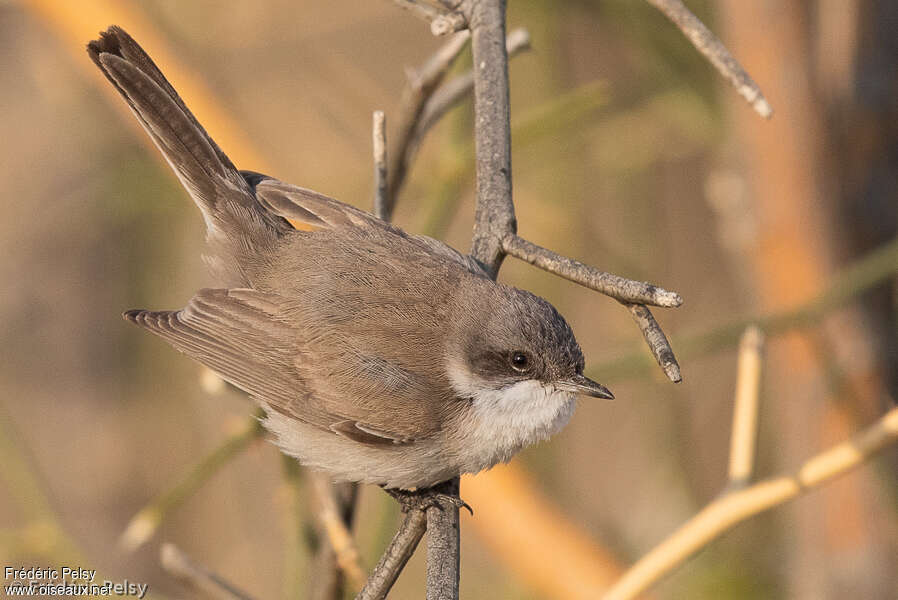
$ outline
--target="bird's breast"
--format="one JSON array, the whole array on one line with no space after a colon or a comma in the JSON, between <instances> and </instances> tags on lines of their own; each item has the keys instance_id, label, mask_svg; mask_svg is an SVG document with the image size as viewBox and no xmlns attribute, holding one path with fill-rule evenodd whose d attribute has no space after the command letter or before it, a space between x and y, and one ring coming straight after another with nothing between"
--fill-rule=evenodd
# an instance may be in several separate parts
<instances>
[{"instance_id":1,"label":"bird's breast","mask_svg":"<svg viewBox=\"0 0 898 600\"><path fill-rule=\"evenodd\" d=\"M454 442L462 462L462 471L475 473L511 459L514 454L530 445L547 439L566 425L573 414L575 397L572 393L559 391L536 380L525 380L499 389L495 389L476 381L470 374L461 375L457 372L452 375L453 387L470 401L469 408L458 416L458 426Z\"/></svg>"}]
</instances>

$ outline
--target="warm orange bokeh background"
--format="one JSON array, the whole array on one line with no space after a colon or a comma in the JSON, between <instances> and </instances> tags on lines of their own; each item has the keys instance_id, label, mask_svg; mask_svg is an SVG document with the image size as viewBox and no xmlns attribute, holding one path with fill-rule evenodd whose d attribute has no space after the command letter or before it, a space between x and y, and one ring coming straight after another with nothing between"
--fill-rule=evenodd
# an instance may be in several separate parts
<instances>
[{"instance_id":1,"label":"warm orange bokeh background","mask_svg":"<svg viewBox=\"0 0 898 600\"><path fill-rule=\"evenodd\" d=\"M0 565L50 565L73 559L112 578L145 581L162 597L180 597L183 589L158 567L159 542L170 541L258 598L284 598L290 576L313 577L303 560L287 561L295 511L275 448L257 442L169 515L152 541L131 555L116 545L130 517L219 443L252 409L241 393L203 388L199 367L119 319L125 308L180 308L195 289L211 284L201 259L202 220L134 120L87 58L82 46L101 29L116 21L144 45L213 136L241 168L260 170L368 209L371 195L371 111L382 108L394 126L405 66L417 66L440 44L421 23L389 2L177 2L14 0L0 3L0 114L5 218L0 220L0 332ZM894 91L898 58L888 44L888 2L689 2L723 37L765 91L777 115L765 123L747 108L665 19L647 5L629 0L581 1L512 0L508 25L528 27L535 47L511 65L515 196L520 233L537 243L628 277L650 280L684 295L681 309L654 311L674 343L751 314L775 313L808 301L830 286L837 272L896 233L895 107L880 88ZM572 323L595 376L615 390L617 402L583 401L571 425L551 442L523 452L510 469L463 480L462 495L475 507L475 518L463 516L462 597L589 597L621 565L629 564L715 496L725 482L736 340L724 352L680 354L685 381L674 387L656 369L624 370L620 357L647 353L629 316L617 303L509 259L500 278L549 298ZM655 588L657 598L894 598L898 593L895 451L832 485L736 529ZM760 475L786 470L881 414L896 370L894 306L888 284L813 328L771 339L762 397ZM472 221L470 105L464 105L432 132L397 208L396 222L411 231L430 233L466 250ZM395 525L395 505L378 489L364 489L357 524L359 543L369 568ZM400 579L392 598L420 598L423 582L423 551Z\"/></svg>"}]
</instances>

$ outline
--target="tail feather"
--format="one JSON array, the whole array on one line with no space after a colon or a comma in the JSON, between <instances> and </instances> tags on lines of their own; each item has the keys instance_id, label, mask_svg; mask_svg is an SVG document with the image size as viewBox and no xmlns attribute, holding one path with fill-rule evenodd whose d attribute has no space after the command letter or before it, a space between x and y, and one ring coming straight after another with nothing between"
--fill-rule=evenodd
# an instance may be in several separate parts
<instances>
[{"instance_id":1,"label":"tail feather","mask_svg":"<svg viewBox=\"0 0 898 600\"><path fill-rule=\"evenodd\" d=\"M121 28L114 25L86 46L90 57L121 94L202 212L207 226L207 237L215 254L211 258L220 272L230 270L234 276L226 277L228 284L245 284L247 268L241 264L254 248L267 245L290 228L286 221L266 211L257 201L253 190L238 170L202 127L158 68L138 44Z\"/></svg>"},{"instance_id":2,"label":"tail feather","mask_svg":"<svg viewBox=\"0 0 898 600\"><path fill-rule=\"evenodd\" d=\"M151 79L159 86L180 109L184 116L205 139L214 150L220 162L232 170L236 170L234 166L225 154L208 134L189 109L150 57L136 41L124 30L120 27L113 25L100 34L100 38L88 43L88 52L91 58L130 104L127 93L116 80L112 78L101 63L100 54L108 54L120 57L135 66L138 70Z\"/></svg>"}]
</instances>

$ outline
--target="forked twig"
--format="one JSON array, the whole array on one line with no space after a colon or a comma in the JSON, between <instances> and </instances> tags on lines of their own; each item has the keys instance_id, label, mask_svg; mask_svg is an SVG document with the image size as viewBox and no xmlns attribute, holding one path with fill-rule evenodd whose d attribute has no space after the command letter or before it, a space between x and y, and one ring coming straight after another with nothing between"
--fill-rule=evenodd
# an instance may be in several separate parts
<instances>
[{"instance_id":1,"label":"forked twig","mask_svg":"<svg viewBox=\"0 0 898 600\"><path fill-rule=\"evenodd\" d=\"M875 423L848 441L837 445L807 461L794 473L762 481L745 488L725 492L643 557L625 573L604 596L604 600L629 600L636 597L672 570L729 529L753 516L789 501L860 465L888 446L898 442L898 408L893 408Z\"/></svg>"},{"instance_id":2,"label":"forked twig","mask_svg":"<svg viewBox=\"0 0 898 600\"><path fill-rule=\"evenodd\" d=\"M426 102L442 80L452 64L464 48L470 38L469 32L465 31L456 34L433 55L420 69L408 71L406 88L402 92L399 125L395 149L391 154L388 172L389 185L387 199L384 205L384 217L387 221L392 214L398 193L404 181L410 162L411 151L410 146L417 123Z\"/></svg>"},{"instance_id":3,"label":"forked twig","mask_svg":"<svg viewBox=\"0 0 898 600\"><path fill-rule=\"evenodd\" d=\"M859 465L890 444L898 442L898 408L892 409L877 422L848 441L834 447L805 462L794 474L771 478L747 487L753 471L757 432L759 387L764 339L762 332L754 325L744 331L740 342L729 469L729 483L720 496L634 564L606 593L604 600L628 600L636 597L673 569L709 543L742 521L786 502Z\"/></svg>"},{"instance_id":4,"label":"forked twig","mask_svg":"<svg viewBox=\"0 0 898 600\"><path fill-rule=\"evenodd\" d=\"M650 311L645 304L664 307L679 307L683 300L677 293L668 291L648 283L635 281L607 273L534 244L510 232L502 241L502 248L509 255L525 261L537 267L621 301L629 310L659 365L671 381L679 383L682 379L680 368L668 339Z\"/></svg>"},{"instance_id":5,"label":"forked twig","mask_svg":"<svg viewBox=\"0 0 898 600\"><path fill-rule=\"evenodd\" d=\"M472 69L441 84L427 101L422 111L414 131L413 139L409 146L416 150L426 133L452 108L465 98L472 92L474 84L474 73ZM529 32L523 28L517 28L509 33L506 39L506 46L509 59L530 48L531 41Z\"/></svg>"},{"instance_id":6,"label":"forked twig","mask_svg":"<svg viewBox=\"0 0 898 600\"><path fill-rule=\"evenodd\" d=\"M421 0L393 0L397 5L407 10L419 18L429 23L432 35L442 36L467 28L467 20L461 12L444 8L439 8Z\"/></svg>"},{"instance_id":7,"label":"forked twig","mask_svg":"<svg viewBox=\"0 0 898 600\"><path fill-rule=\"evenodd\" d=\"M731 84L736 90L762 118L771 118L773 110L758 86L717 37L683 4L682 0L645 0L667 16L683 33L700 53L704 55L712 64Z\"/></svg>"}]
</instances>

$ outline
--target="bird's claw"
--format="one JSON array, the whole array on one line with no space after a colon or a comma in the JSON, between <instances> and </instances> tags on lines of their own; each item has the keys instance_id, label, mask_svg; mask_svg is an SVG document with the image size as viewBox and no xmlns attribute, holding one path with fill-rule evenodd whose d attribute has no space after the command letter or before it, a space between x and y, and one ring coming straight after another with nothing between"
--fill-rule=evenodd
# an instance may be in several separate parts
<instances>
[{"instance_id":1,"label":"bird's claw","mask_svg":"<svg viewBox=\"0 0 898 600\"><path fill-rule=\"evenodd\" d=\"M466 508L473 517L473 508L456 494L440 491L440 485L430 488L411 490L392 489L384 488L384 490L398 502L404 514L412 510L425 511L430 508L437 508L442 509L447 506L452 506L457 509Z\"/></svg>"}]
</instances>

